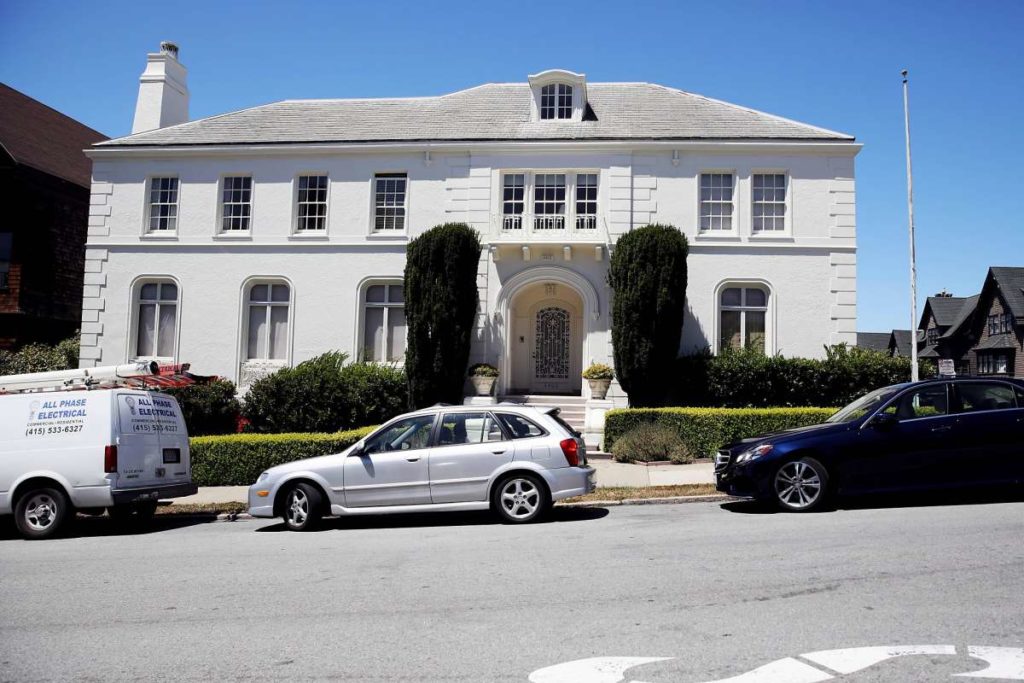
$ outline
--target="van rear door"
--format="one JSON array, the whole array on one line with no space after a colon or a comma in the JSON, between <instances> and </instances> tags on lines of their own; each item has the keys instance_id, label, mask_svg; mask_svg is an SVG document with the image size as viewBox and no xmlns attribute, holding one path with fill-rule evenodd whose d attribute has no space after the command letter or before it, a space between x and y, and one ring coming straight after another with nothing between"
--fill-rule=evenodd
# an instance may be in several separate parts
<instances>
[{"instance_id":1,"label":"van rear door","mask_svg":"<svg viewBox=\"0 0 1024 683\"><path fill-rule=\"evenodd\" d=\"M166 394L154 393L150 395L156 420L160 427L158 431L160 444L162 464L164 468L163 481L169 484L189 483L191 479L190 456L187 429L179 406L175 398Z\"/></svg>"},{"instance_id":2,"label":"van rear door","mask_svg":"<svg viewBox=\"0 0 1024 683\"><path fill-rule=\"evenodd\" d=\"M120 435L118 441L118 468L117 489L128 489L160 486L168 483L168 467L163 462L163 454L160 434L163 426L158 419L154 404L154 395L147 392L137 391L124 391L117 394L117 407Z\"/></svg>"}]
</instances>

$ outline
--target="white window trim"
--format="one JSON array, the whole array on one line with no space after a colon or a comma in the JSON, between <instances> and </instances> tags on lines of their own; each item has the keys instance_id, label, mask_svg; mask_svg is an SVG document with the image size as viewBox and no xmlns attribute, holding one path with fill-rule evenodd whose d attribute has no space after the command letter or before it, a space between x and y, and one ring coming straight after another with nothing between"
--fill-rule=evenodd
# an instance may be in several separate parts
<instances>
[{"instance_id":1,"label":"white window trim","mask_svg":"<svg viewBox=\"0 0 1024 683\"><path fill-rule=\"evenodd\" d=\"M147 274L138 276L133 280L129 289L129 302L127 318L125 328L129 333L126 340L125 359L129 362L135 362L141 360L154 360L166 362L172 362L179 357L179 345L181 329L183 290L180 282L176 277L165 274ZM168 283L176 285L177 289L175 329L173 348L173 355L169 357L159 356L139 356L137 346L139 319L140 296L142 286L151 283Z\"/></svg>"},{"instance_id":2,"label":"white window trim","mask_svg":"<svg viewBox=\"0 0 1024 683\"><path fill-rule=\"evenodd\" d=\"M292 177L291 224L289 235L289 240L325 240L329 239L330 227L332 180L329 173L325 170L300 170ZM298 209L299 187L299 179L303 176L324 176L327 180L325 213L323 230L298 230L299 213Z\"/></svg>"},{"instance_id":3,"label":"white window trim","mask_svg":"<svg viewBox=\"0 0 1024 683\"><path fill-rule=\"evenodd\" d=\"M777 290L768 280L757 278L729 278L719 282L714 291L713 309L714 313L713 322L712 351L716 356L722 352L721 343L721 296L724 290L730 288L759 288L765 290L767 294L767 308L765 316L765 355L772 356L776 355L777 351L776 331L777 327Z\"/></svg>"},{"instance_id":4,"label":"white window trim","mask_svg":"<svg viewBox=\"0 0 1024 683\"><path fill-rule=\"evenodd\" d=\"M265 364L276 364L282 367L288 367L292 365L293 342L296 317L296 309L295 304L296 298L295 287L291 279L281 276L253 276L246 279L242 284L240 291L240 301L238 331L239 335L237 348L238 360L237 366L239 369L247 363ZM281 359L248 359L249 298L251 287L264 284L269 285L278 285L283 284L289 286L289 313L285 357Z\"/></svg>"},{"instance_id":5,"label":"white window trim","mask_svg":"<svg viewBox=\"0 0 1024 683\"><path fill-rule=\"evenodd\" d=\"M228 241L235 240L251 240L254 230L256 198L256 180L253 173L240 171L238 172L228 172L220 174L217 186L217 199L214 232L215 239ZM223 227L224 207L224 187L225 179L231 177L250 177L250 202L249 226L247 230L232 231L225 231Z\"/></svg>"},{"instance_id":6,"label":"white window trim","mask_svg":"<svg viewBox=\"0 0 1024 683\"><path fill-rule=\"evenodd\" d=\"M532 90L531 107L531 120L548 124L582 121L586 106L586 75L563 70L549 70L528 76L528 81ZM573 103L572 116L568 119L540 119L541 93L544 85L561 84L572 86L573 90Z\"/></svg>"},{"instance_id":7,"label":"white window trim","mask_svg":"<svg viewBox=\"0 0 1024 683\"><path fill-rule=\"evenodd\" d=\"M740 195L739 183L740 179L736 169L722 168L701 168L697 173L695 178L696 200L694 222L696 238L709 240L720 239L738 239L740 235L739 223L740 225L739 204L738 199ZM733 181L732 206L732 226L730 230L701 230L701 221L702 201L701 197L702 179L703 174L725 174L732 175Z\"/></svg>"},{"instance_id":8,"label":"white window trim","mask_svg":"<svg viewBox=\"0 0 1024 683\"><path fill-rule=\"evenodd\" d=\"M747 195L749 200L749 235L752 240L763 240L768 241L782 239L790 241L793 235L792 226L793 221L792 178L788 169L776 168L756 168L751 170L748 179L749 186ZM784 228L782 231L755 231L754 226L754 197L754 176L761 174L780 174L785 176L786 186Z\"/></svg>"},{"instance_id":9,"label":"white window trim","mask_svg":"<svg viewBox=\"0 0 1024 683\"><path fill-rule=\"evenodd\" d=\"M353 353L351 357L358 362L368 362L391 367L404 367L404 354L401 360L393 361L372 361L362 357L366 321L365 310L367 306L366 295L369 287L376 285L387 285L404 284L404 274L386 276L373 276L362 279L356 289L355 322L354 329L356 333L353 342ZM386 329L387 314L385 314L385 327ZM406 341L406 349L408 344L408 335ZM406 305L402 303L403 310ZM390 307L398 307L394 305Z\"/></svg>"},{"instance_id":10,"label":"white window trim","mask_svg":"<svg viewBox=\"0 0 1024 683\"><path fill-rule=\"evenodd\" d=\"M176 173L155 173L147 176L144 184L143 203L143 216L141 237L146 240L177 240L181 219L181 202L183 185L180 175ZM172 178L177 179L175 230L149 230L152 206L150 201L153 179Z\"/></svg>"},{"instance_id":11,"label":"white window trim","mask_svg":"<svg viewBox=\"0 0 1024 683\"><path fill-rule=\"evenodd\" d=\"M410 198L412 187L412 180L410 172L406 169L397 169L389 170L375 170L370 179L368 236L373 239L408 238L410 227ZM406 179L406 186L404 206L405 216L403 230L376 230L376 189L378 176L390 174L404 174Z\"/></svg>"},{"instance_id":12,"label":"white window trim","mask_svg":"<svg viewBox=\"0 0 1024 683\"><path fill-rule=\"evenodd\" d=\"M590 235L598 235L601 222L601 209L604 204L602 175L600 168L585 168L529 169L503 168L497 171L497 193L495 198L497 210L497 226L499 234L508 235L557 234L568 233ZM566 176L566 206L564 230L535 230L533 226L534 219L536 176L557 174ZM577 175L593 175L597 176L596 219L595 229L576 229L577 214L576 207ZM524 175L524 205L521 229L504 230L504 179L506 175Z\"/></svg>"}]
</instances>

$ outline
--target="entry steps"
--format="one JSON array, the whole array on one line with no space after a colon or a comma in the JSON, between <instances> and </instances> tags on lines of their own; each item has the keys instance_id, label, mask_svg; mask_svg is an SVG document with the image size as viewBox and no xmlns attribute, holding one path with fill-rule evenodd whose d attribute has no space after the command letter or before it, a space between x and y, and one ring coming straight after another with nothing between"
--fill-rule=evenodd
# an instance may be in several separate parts
<instances>
[{"instance_id":1,"label":"entry steps","mask_svg":"<svg viewBox=\"0 0 1024 683\"><path fill-rule=\"evenodd\" d=\"M582 433L585 425L585 411L586 399L580 396L570 395L566 396L554 395L507 395L499 398L499 402L507 402L527 405L544 410L556 407L560 409L560 417L576 430Z\"/></svg>"}]
</instances>

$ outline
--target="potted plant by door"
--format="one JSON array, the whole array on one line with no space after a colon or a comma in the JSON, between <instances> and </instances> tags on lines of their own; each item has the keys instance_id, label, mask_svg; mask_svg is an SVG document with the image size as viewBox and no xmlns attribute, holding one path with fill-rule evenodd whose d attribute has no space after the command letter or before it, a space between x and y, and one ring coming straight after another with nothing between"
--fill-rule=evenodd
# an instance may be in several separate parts
<instances>
[{"instance_id":1,"label":"potted plant by door","mask_svg":"<svg viewBox=\"0 0 1024 683\"><path fill-rule=\"evenodd\" d=\"M598 400L602 400L605 398L611 382L614 377L614 372L613 368L605 364L597 363L592 363L582 374L583 378L587 380L591 391L591 397Z\"/></svg>"},{"instance_id":2,"label":"potted plant by door","mask_svg":"<svg viewBox=\"0 0 1024 683\"><path fill-rule=\"evenodd\" d=\"M489 364L483 363L474 365L469 370L469 377L473 386L477 396L490 396L499 373L498 369Z\"/></svg>"}]
</instances>

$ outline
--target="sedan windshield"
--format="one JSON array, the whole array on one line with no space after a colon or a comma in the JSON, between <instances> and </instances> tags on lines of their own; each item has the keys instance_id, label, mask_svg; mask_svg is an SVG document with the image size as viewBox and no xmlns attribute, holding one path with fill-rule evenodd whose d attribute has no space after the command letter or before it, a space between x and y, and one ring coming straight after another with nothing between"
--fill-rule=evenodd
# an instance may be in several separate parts
<instances>
[{"instance_id":1,"label":"sedan windshield","mask_svg":"<svg viewBox=\"0 0 1024 683\"><path fill-rule=\"evenodd\" d=\"M827 419L827 423L846 423L855 421L874 411L899 391L899 386L890 386L875 390L854 401Z\"/></svg>"}]
</instances>

